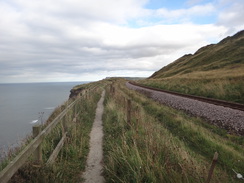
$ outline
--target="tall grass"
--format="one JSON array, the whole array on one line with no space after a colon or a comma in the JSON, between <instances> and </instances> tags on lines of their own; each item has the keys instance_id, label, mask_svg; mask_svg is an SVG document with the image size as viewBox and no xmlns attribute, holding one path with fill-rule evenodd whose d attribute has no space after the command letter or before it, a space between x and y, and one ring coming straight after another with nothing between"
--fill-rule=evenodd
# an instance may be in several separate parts
<instances>
[{"instance_id":1,"label":"tall grass","mask_svg":"<svg viewBox=\"0 0 244 183\"><path fill-rule=\"evenodd\" d=\"M100 97L101 90L99 89L94 92L90 92L88 97L80 99L75 105L73 109L68 112L62 120L65 122L68 127L67 136L64 146L61 150L56 160L52 165L48 165L45 163L61 138L64 128L61 121L57 126L45 139L42 143L43 163L38 165L33 162L31 157L28 162L13 176L10 182L65 182L77 182L81 181L81 173L85 168L86 161L86 157L88 153L89 145L89 135L95 115L96 105ZM57 114L63 110L66 105L64 105L57 109L50 117L49 122Z\"/></svg>"},{"instance_id":2,"label":"tall grass","mask_svg":"<svg viewBox=\"0 0 244 183\"><path fill-rule=\"evenodd\" d=\"M232 78L217 78L213 79L203 78L197 78L185 77L181 76L183 77L177 77L158 79L153 79L143 80L139 83L149 86L162 89L179 92L181 93L207 97L212 98L235 102L244 104L244 97L243 99L244 91L244 86L243 84L244 76Z\"/></svg>"},{"instance_id":3,"label":"tall grass","mask_svg":"<svg viewBox=\"0 0 244 183\"><path fill-rule=\"evenodd\" d=\"M215 175L210 182L241 182L236 179L232 168L240 172L244 170L244 155L243 146L230 140L226 136L222 137L218 131L219 130L211 131L212 128L207 125L200 119L189 116L183 113L164 106L162 106L140 94L129 90L122 85L116 86L115 94L107 96L105 102L106 105L104 118L105 142L104 148L105 154L105 175L107 182L201 182L205 182L213 155L216 150L219 154L219 161L215 171ZM126 117L125 98L129 98L133 100L132 119L131 125L127 123Z\"/></svg>"}]
</instances>

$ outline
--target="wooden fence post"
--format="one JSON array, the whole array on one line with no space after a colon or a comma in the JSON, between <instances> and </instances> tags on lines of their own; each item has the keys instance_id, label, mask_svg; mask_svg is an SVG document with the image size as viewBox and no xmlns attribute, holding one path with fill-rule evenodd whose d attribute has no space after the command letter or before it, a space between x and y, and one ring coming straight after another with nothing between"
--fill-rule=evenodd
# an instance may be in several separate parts
<instances>
[{"instance_id":1,"label":"wooden fence post","mask_svg":"<svg viewBox=\"0 0 244 183\"><path fill-rule=\"evenodd\" d=\"M217 162L218 157L218 153L216 152L215 152L212 162L209 172L208 177L206 183L210 183L211 178L216 164Z\"/></svg>"},{"instance_id":2,"label":"wooden fence post","mask_svg":"<svg viewBox=\"0 0 244 183\"><path fill-rule=\"evenodd\" d=\"M36 149L33 154L34 156L34 161L38 163L41 163L42 161L42 150L41 143ZM34 138L40 134L41 130L41 125L36 125L34 126L33 127L33 136Z\"/></svg>"},{"instance_id":3,"label":"wooden fence post","mask_svg":"<svg viewBox=\"0 0 244 183\"><path fill-rule=\"evenodd\" d=\"M127 123L130 124L131 124L131 101L129 98L127 101Z\"/></svg>"},{"instance_id":4,"label":"wooden fence post","mask_svg":"<svg viewBox=\"0 0 244 183\"><path fill-rule=\"evenodd\" d=\"M87 88L85 91L85 98L87 101L88 97Z\"/></svg>"},{"instance_id":5,"label":"wooden fence post","mask_svg":"<svg viewBox=\"0 0 244 183\"><path fill-rule=\"evenodd\" d=\"M127 107L126 101L127 103L126 98L127 97L122 98L124 99L123 102L123 106L125 111L126 109L126 105Z\"/></svg>"},{"instance_id":6,"label":"wooden fence post","mask_svg":"<svg viewBox=\"0 0 244 183\"><path fill-rule=\"evenodd\" d=\"M114 95L115 93L115 88L113 84L111 84L110 87L110 91L111 95Z\"/></svg>"},{"instance_id":7,"label":"wooden fence post","mask_svg":"<svg viewBox=\"0 0 244 183\"><path fill-rule=\"evenodd\" d=\"M90 91L91 90L87 89L87 99L90 100Z\"/></svg>"},{"instance_id":8,"label":"wooden fence post","mask_svg":"<svg viewBox=\"0 0 244 183\"><path fill-rule=\"evenodd\" d=\"M74 101L65 109L50 123L48 125L41 133L40 130L41 129L40 124L38 128L38 126L33 127L33 133L34 139L11 161L6 166L3 170L0 171L0 182L3 183L7 183L11 178L18 170L28 159L34 153L34 157L39 157L35 159L38 159L42 161L42 154L41 146L40 146L44 137L48 135L57 125L60 121L66 114L69 109L74 105L76 101ZM35 151L38 152L38 156L35 152ZM62 144L63 139L60 143L61 144ZM59 147L62 145L57 146ZM64 139L64 138L65 137L61 138Z\"/></svg>"},{"instance_id":9,"label":"wooden fence post","mask_svg":"<svg viewBox=\"0 0 244 183\"><path fill-rule=\"evenodd\" d=\"M110 86L110 94L112 94L112 92L113 88L112 90L113 86L111 84Z\"/></svg>"},{"instance_id":10,"label":"wooden fence post","mask_svg":"<svg viewBox=\"0 0 244 183\"><path fill-rule=\"evenodd\" d=\"M139 115L139 107L140 106L136 105L136 110L135 114L136 112L136 117L140 116Z\"/></svg>"}]
</instances>

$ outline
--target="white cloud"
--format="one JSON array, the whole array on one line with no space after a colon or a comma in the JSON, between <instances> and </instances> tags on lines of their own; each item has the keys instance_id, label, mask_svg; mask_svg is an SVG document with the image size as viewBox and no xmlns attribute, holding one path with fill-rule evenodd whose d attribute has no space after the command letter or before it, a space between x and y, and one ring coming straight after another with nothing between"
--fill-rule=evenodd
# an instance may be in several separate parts
<instances>
[{"instance_id":1,"label":"white cloud","mask_svg":"<svg viewBox=\"0 0 244 183\"><path fill-rule=\"evenodd\" d=\"M210 43L219 41L233 27L236 29L242 25L240 18L243 14L236 3L226 9L226 15L223 10L219 15L219 24L213 24L197 25L191 22L191 17L203 17L214 12L218 9L213 3L203 4L196 4L192 7L171 11L166 9L150 10L143 8L147 0L101 0L98 4L96 0L87 1L69 0L55 1L45 0L36 2L29 0L0 1L0 9L1 13L0 22L0 82L30 81L83 80L93 80L91 78L101 79L103 77L115 75L128 75L132 76L143 75L147 76L181 56L188 53L193 53L200 47ZM133 28L128 26L131 20L140 22L144 22L148 26L137 28ZM165 25L161 23L158 17L163 18L168 21L178 21L178 23ZM153 23L147 22L156 18Z\"/></svg>"},{"instance_id":2,"label":"white cloud","mask_svg":"<svg viewBox=\"0 0 244 183\"><path fill-rule=\"evenodd\" d=\"M68 18L73 19L79 19L79 20L83 19L99 21L114 21L124 23L127 18L131 18L136 17L141 14L142 9L141 7L148 1L146 0L100 0L101 1L93 0L86 1L82 0L66 0L58 1L52 0L54 1L46 0L39 1L23 0L14 0L12 1L18 5L21 9L31 14L37 12L41 13L43 15L57 16L66 19Z\"/></svg>"},{"instance_id":3,"label":"white cloud","mask_svg":"<svg viewBox=\"0 0 244 183\"><path fill-rule=\"evenodd\" d=\"M219 4L225 7L227 7L225 11L219 13L217 25L221 25L227 27L228 27L229 31L228 30L227 34L232 34L243 29L244 29L244 23L243 19L244 15L244 4L242 0L231 1L229 0L220 0Z\"/></svg>"}]
</instances>

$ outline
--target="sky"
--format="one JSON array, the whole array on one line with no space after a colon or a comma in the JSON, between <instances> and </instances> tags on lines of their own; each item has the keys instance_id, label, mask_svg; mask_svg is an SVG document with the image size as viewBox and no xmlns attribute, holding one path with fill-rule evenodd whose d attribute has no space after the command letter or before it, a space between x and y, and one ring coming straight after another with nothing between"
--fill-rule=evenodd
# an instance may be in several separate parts
<instances>
[{"instance_id":1,"label":"sky","mask_svg":"<svg viewBox=\"0 0 244 183\"><path fill-rule=\"evenodd\" d=\"M93 81L115 76L148 77L156 71L167 65L183 55L196 52L200 47L217 42L224 38L244 29L244 0L40 0L0 0L0 83L47 82L86 81Z\"/></svg>"}]
</instances>

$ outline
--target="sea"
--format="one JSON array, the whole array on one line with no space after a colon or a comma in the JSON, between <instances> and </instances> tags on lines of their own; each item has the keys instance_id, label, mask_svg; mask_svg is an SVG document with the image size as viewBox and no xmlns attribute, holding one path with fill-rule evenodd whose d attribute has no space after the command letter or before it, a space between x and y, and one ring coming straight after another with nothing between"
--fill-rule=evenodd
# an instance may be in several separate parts
<instances>
[{"instance_id":1,"label":"sea","mask_svg":"<svg viewBox=\"0 0 244 183\"><path fill-rule=\"evenodd\" d=\"M57 82L55 83L32 83L4 84L0 84L0 160L6 156L7 151L16 147L19 146L25 137L32 133L32 126L37 124L44 123L48 118L55 108L63 104L69 98L70 90L75 86L81 84L88 83L86 82Z\"/></svg>"}]
</instances>

